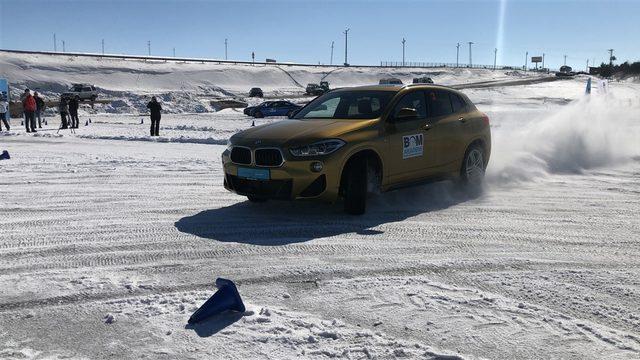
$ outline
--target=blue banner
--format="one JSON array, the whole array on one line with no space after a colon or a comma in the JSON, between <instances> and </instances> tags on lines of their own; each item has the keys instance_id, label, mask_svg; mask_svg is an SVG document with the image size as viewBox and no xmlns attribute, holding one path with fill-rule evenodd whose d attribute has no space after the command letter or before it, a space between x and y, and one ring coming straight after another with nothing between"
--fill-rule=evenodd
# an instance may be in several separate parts
<instances>
[{"instance_id":1,"label":"blue banner","mask_svg":"<svg viewBox=\"0 0 640 360\"><path fill-rule=\"evenodd\" d=\"M10 117L9 104L9 95L8 82L6 79L0 78L0 103L1 101L6 109L5 118L5 119L9 119Z\"/></svg>"}]
</instances>

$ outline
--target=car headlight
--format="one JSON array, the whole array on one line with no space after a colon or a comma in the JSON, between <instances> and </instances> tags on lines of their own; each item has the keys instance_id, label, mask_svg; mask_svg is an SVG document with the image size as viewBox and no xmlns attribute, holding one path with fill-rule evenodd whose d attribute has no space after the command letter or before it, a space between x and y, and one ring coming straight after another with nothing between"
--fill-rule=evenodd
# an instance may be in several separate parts
<instances>
[{"instance_id":1,"label":"car headlight","mask_svg":"<svg viewBox=\"0 0 640 360\"><path fill-rule=\"evenodd\" d=\"M329 139L321 141L308 145L292 148L289 150L292 155L297 157L312 156L316 156L327 155L332 153L336 151L340 148L345 145L345 142L339 139Z\"/></svg>"}]
</instances>

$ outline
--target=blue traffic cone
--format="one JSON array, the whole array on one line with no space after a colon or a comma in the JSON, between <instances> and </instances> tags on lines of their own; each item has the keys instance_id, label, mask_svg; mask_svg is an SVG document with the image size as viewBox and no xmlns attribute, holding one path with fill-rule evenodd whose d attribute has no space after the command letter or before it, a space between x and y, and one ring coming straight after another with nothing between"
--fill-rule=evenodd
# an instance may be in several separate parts
<instances>
[{"instance_id":1,"label":"blue traffic cone","mask_svg":"<svg viewBox=\"0 0 640 360\"><path fill-rule=\"evenodd\" d=\"M91 123L92 123L91 119L89 118L88 122Z\"/></svg>"},{"instance_id":2,"label":"blue traffic cone","mask_svg":"<svg viewBox=\"0 0 640 360\"><path fill-rule=\"evenodd\" d=\"M87 122L86 120L85 126L88 126L89 124L88 120Z\"/></svg>"},{"instance_id":3,"label":"blue traffic cone","mask_svg":"<svg viewBox=\"0 0 640 360\"><path fill-rule=\"evenodd\" d=\"M46 119L45 118L44 124L47 125L48 125L48 123Z\"/></svg>"},{"instance_id":4,"label":"blue traffic cone","mask_svg":"<svg viewBox=\"0 0 640 360\"><path fill-rule=\"evenodd\" d=\"M250 126L254 127L255 125L255 121L252 121L252 125Z\"/></svg>"},{"instance_id":5,"label":"blue traffic cone","mask_svg":"<svg viewBox=\"0 0 640 360\"><path fill-rule=\"evenodd\" d=\"M8 151L7 150L3 150L1 154L0 155L0 160L9 159L10 159L10 156Z\"/></svg>"},{"instance_id":6,"label":"blue traffic cone","mask_svg":"<svg viewBox=\"0 0 640 360\"><path fill-rule=\"evenodd\" d=\"M140 124L144 124L144 120L142 117L141 120Z\"/></svg>"},{"instance_id":7,"label":"blue traffic cone","mask_svg":"<svg viewBox=\"0 0 640 360\"><path fill-rule=\"evenodd\" d=\"M21 120L21 126L24 126L24 120Z\"/></svg>"},{"instance_id":8,"label":"blue traffic cone","mask_svg":"<svg viewBox=\"0 0 640 360\"><path fill-rule=\"evenodd\" d=\"M227 310L241 312L245 312L245 307L234 283L230 280L219 278L216 281L217 292L211 297L198 309L192 314L188 321L189 324L194 324L214 315L219 314Z\"/></svg>"}]
</instances>

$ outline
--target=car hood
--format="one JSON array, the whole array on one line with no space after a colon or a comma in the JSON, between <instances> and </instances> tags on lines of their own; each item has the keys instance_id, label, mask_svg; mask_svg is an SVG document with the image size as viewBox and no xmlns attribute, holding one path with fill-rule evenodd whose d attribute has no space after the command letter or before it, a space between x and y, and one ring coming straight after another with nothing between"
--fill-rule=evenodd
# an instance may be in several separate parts
<instances>
[{"instance_id":1,"label":"car hood","mask_svg":"<svg viewBox=\"0 0 640 360\"><path fill-rule=\"evenodd\" d=\"M307 119L303 120L293 119L289 119L259 126L253 127L236 134L231 137L231 142L235 145L240 145L252 147L257 145L262 146L287 146L303 144L323 139L332 138L338 138L344 134L372 124L376 121L374 120L350 120L328 119Z\"/></svg>"}]
</instances>

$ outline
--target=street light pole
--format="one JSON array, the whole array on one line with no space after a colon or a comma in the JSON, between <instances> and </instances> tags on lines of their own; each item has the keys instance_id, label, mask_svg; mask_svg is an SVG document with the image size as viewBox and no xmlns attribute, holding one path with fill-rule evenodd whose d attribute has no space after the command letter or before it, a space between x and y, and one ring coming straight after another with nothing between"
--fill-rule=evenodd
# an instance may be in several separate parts
<instances>
[{"instance_id":1,"label":"street light pole","mask_svg":"<svg viewBox=\"0 0 640 360\"><path fill-rule=\"evenodd\" d=\"M475 43L471 42L468 42L469 48L469 67L472 67L472 45Z\"/></svg>"},{"instance_id":2,"label":"street light pole","mask_svg":"<svg viewBox=\"0 0 640 360\"><path fill-rule=\"evenodd\" d=\"M148 49L148 55L151 56L151 49L150 51L151 42L149 39L147 43Z\"/></svg>"},{"instance_id":3,"label":"street light pole","mask_svg":"<svg viewBox=\"0 0 640 360\"><path fill-rule=\"evenodd\" d=\"M344 65L347 66L348 64L348 58L347 56L348 52L347 53L348 46L348 33L350 29L351 28L347 28L344 32L345 36L345 56Z\"/></svg>"},{"instance_id":4,"label":"street light pole","mask_svg":"<svg viewBox=\"0 0 640 360\"><path fill-rule=\"evenodd\" d=\"M332 65L333 61L334 45L334 41L332 41L331 46L331 52L330 65Z\"/></svg>"},{"instance_id":5,"label":"street light pole","mask_svg":"<svg viewBox=\"0 0 640 360\"><path fill-rule=\"evenodd\" d=\"M457 43L456 49L457 47L456 56L456 68L459 67L459 53L460 43Z\"/></svg>"},{"instance_id":6,"label":"street light pole","mask_svg":"<svg viewBox=\"0 0 640 360\"><path fill-rule=\"evenodd\" d=\"M494 48L494 63L493 70L496 70L497 58L497 53L498 49L496 48Z\"/></svg>"},{"instance_id":7,"label":"street light pole","mask_svg":"<svg viewBox=\"0 0 640 360\"><path fill-rule=\"evenodd\" d=\"M528 59L528 50L525 54L525 60L524 71L527 71Z\"/></svg>"},{"instance_id":8,"label":"street light pole","mask_svg":"<svg viewBox=\"0 0 640 360\"><path fill-rule=\"evenodd\" d=\"M405 64L405 45L406 41L404 37L402 40L402 65L404 68Z\"/></svg>"}]
</instances>

